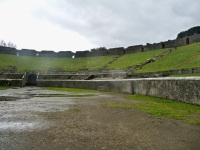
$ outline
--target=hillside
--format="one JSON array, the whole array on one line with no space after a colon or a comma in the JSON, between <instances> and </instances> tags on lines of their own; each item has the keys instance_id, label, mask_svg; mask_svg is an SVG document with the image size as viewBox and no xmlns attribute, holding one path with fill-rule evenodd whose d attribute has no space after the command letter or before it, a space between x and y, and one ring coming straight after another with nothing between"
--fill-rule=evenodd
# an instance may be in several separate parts
<instances>
[{"instance_id":1,"label":"hillside","mask_svg":"<svg viewBox=\"0 0 200 150\"><path fill-rule=\"evenodd\" d=\"M191 68L193 68L200 67L200 42L198 43L197 43L185 46L179 47L171 53L160 59L152 63L145 65L142 69L135 71L135 73L152 72L160 71L164 71L176 69Z\"/></svg>"},{"instance_id":2,"label":"hillside","mask_svg":"<svg viewBox=\"0 0 200 150\"><path fill-rule=\"evenodd\" d=\"M51 58L37 57L21 56L17 56L4 54L0 54L0 67L1 69L6 68L10 66L15 66L20 71L39 70L46 70L52 68L58 68L67 71L77 71L81 69L96 70L103 67L105 65L110 61L112 60L114 56L106 56L96 57L76 58Z\"/></svg>"},{"instance_id":3,"label":"hillside","mask_svg":"<svg viewBox=\"0 0 200 150\"><path fill-rule=\"evenodd\" d=\"M76 71L86 69L91 70L108 69L106 70L113 69L125 69L130 66L135 66L144 63L148 59L152 58L161 54L168 49L162 49L158 50L155 50L143 52L134 53L123 55L116 57L116 55L96 57L72 58L48 58L40 57L18 56L4 54L0 54L0 69L6 68L10 66L15 66L20 71L38 70L38 71L50 69L54 68L61 69L65 71ZM189 68L193 68L200 67L200 42L182 47L179 47L175 50L159 59L143 66L142 69L136 70L135 73L154 72L159 71L163 71L176 69Z\"/></svg>"}]
</instances>

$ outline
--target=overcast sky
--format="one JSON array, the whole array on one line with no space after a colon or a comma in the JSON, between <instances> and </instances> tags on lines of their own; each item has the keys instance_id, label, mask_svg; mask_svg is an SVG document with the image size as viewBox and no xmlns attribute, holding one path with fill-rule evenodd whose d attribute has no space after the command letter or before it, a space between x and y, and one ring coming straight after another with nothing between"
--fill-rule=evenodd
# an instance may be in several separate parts
<instances>
[{"instance_id":1,"label":"overcast sky","mask_svg":"<svg viewBox=\"0 0 200 150\"><path fill-rule=\"evenodd\" d=\"M10 41L17 45L17 49L27 48L28 49L34 49L39 51L43 50L66 51L78 51L89 50L93 48L100 47L112 48L117 47L125 47L149 43L153 43L175 39L178 33L195 26L200 26L200 0L0 0L0 40L2 39L8 42Z\"/></svg>"}]
</instances>

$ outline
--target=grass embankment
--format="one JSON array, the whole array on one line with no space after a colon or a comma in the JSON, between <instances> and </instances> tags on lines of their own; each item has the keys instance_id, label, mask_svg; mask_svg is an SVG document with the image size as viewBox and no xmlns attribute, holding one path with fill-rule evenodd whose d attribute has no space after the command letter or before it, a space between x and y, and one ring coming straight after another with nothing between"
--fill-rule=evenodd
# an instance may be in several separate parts
<instances>
[{"instance_id":1,"label":"grass embankment","mask_svg":"<svg viewBox=\"0 0 200 150\"><path fill-rule=\"evenodd\" d=\"M195 73L191 74L180 74L174 75L170 75L170 77L193 77L200 76L200 73Z\"/></svg>"},{"instance_id":2,"label":"grass embankment","mask_svg":"<svg viewBox=\"0 0 200 150\"><path fill-rule=\"evenodd\" d=\"M160 59L152 63L145 65L142 69L138 70L135 71L135 73L151 72L162 71L172 70L176 69L193 68L200 67L200 41L199 43L195 43L190 45L179 47L176 50Z\"/></svg>"},{"instance_id":3,"label":"grass embankment","mask_svg":"<svg viewBox=\"0 0 200 150\"><path fill-rule=\"evenodd\" d=\"M40 94L38 95L33 96L35 97L82 97L95 96L95 94Z\"/></svg>"},{"instance_id":4,"label":"grass embankment","mask_svg":"<svg viewBox=\"0 0 200 150\"><path fill-rule=\"evenodd\" d=\"M10 88L11 87L4 86L0 86L0 90L5 90Z\"/></svg>"},{"instance_id":5,"label":"grass embankment","mask_svg":"<svg viewBox=\"0 0 200 150\"><path fill-rule=\"evenodd\" d=\"M137 108L142 110L154 116L159 117L166 117L184 121L191 124L200 125L200 106L193 105L175 101L164 99L151 97L147 96L137 95L131 95L126 97L130 100L135 100L141 102L136 104L118 103L109 103L104 106L108 107L113 108L134 109Z\"/></svg>"},{"instance_id":6,"label":"grass embankment","mask_svg":"<svg viewBox=\"0 0 200 150\"><path fill-rule=\"evenodd\" d=\"M116 56L105 56L95 57L75 58L52 58L38 57L20 56L8 55L4 54L0 54L0 68L6 68L9 66L16 66L20 71L37 70L46 70L52 68L58 68L62 69L66 71L75 71L83 69L93 70L97 70L101 68L114 58Z\"/></svg>"},{"instance_id":7,"label":"grass embankment","mask_svg":"<svg viewBox=\"0 0 200 150\"><path fill-rule=\"evenodd\" d=\"M97 93L101 91L94 90L84 89L70 88L62 88L52 87L48 87L45 89L56 91L70 92L75 92L80 93L78 92L88 93L92 92L93 93Z\"/></svg>"},{"instance_id":8,"label":"grass embankment","mask_svg":"<svg viewBox=\"0 0 200 150\"><path fill-rule=\"evenodd\" d=\"M140 64L144 62L148 59L161 54L162 53L168 49L158 49L160 50L155 50L143 52L134 53L130 54L123 55L123 56L119 58L106 68L107 69L120 69L125 68L129 66L132 66Z\"/></svg>"}]
</instances>

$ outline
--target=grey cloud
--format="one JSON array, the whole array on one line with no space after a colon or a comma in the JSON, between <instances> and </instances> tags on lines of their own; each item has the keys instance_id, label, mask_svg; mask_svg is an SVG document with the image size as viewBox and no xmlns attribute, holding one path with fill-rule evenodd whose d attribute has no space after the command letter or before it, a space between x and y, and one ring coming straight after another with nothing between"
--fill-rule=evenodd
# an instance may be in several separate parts
<instances>
[{"instance_id":1,"label":"grey cloud","mask_svg":"<svg viewBox=\"0 0 200 150\"><path fill-rule=\"evenodd\" d=\"M108 47L123 46L125 47L131 45L159 42L165 40L176 38L176 35L181 31L189 28L200 23L200 17L198 17L200 10L196 7L200 6L200 2L197 0L190 1L188 0L167 0L142 0L138 1L134 0L114 0L101 0L97 1L91 0L78 0L74 1L68 0L62 0L50 4L44 8L37 9L33 12L37 18L45 19L55 24L57 24L63 28L71 30L85 37L89 40L96 45Z\"/></svg>"}]
</instances>

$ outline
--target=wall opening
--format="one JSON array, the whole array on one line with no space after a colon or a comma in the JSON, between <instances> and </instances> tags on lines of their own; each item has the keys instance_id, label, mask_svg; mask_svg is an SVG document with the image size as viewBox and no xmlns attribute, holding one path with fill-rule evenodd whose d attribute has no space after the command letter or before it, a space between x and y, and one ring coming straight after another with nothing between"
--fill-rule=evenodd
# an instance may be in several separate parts
<instances>
[{"instance_id":1,"label":"wall opening","mask_svg":"<svg viewBox=\"0 0 200 150\"><path fill-rule=\"evenodd\" d=\"M34 86L36 86L37 80L36 82L37 78L37 75L33 74L29 74L31 75L28 75L28 81L27 85Z\"/></svg>"},{"instance_id":2,"label":"wall opening","mask_svg":"<svg viewBox=\"0 0 200 150\"><path fill-rule=\"evenodd\" d=\"M142 52L144 52L144 47L142 47Z\"/></svg>"},{"instance_id":3,"label":"wall opening","mask_svg":"<svg viewBox=\"0 0 200 150\"><path fill-rule=\"evenodd\" d=\"M189 38L186 38L186 43L188 46L189 42Z\"/></svg>"},{"instance_id":4,"label":"wall opening","mask_svg":"<svg viewBox=\"0 0 200 150\"><path fill-rule=\"evenodd\" d=\"M75 55L73 55L72 58L75 58Z\"/></svg>"},{"instance_id":5,"label":"wall opening","mask_svg":"<svg viewBox=\"0 0 200 150\"><path fill-rule=\"evenodd\" d=\"M125 49L123 52L123 56L125 53Z\"/></svg>"},{"instance_id":6,"label":"wall opening","mask_svg":"<svg viewBox=\"0 0 200 150\"><path fill-rule=\"evenodd\" d=\"M162 49L166 48L165 47L165 44L163 42L162 44Z\"/></svg>"}]
</instances>

